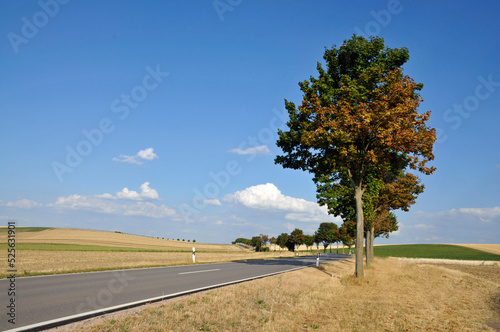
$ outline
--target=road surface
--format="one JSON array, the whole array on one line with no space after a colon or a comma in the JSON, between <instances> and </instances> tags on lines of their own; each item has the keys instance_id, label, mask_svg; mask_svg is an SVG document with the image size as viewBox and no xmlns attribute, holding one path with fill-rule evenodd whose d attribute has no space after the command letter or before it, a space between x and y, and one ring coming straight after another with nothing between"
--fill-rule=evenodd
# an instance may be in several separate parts
<instances>
[{"instance_id":1,"label":"road surface","mask_svg":"<svg viewBox=\"0 0 500 332\"><path fill-rule=\"evenodd\" d=\"M15 307L12 311L11 296L7 293L12 284L9 279L0 280L1 305L3 312L0 324L0 331L11 330L35 330L45 327L55 326L101 314L126 308L145 303L239 282L314 265L317 261L315 256L308 257L242 261L234 262L126 270L46 276L19 278L15 279ZM321 254L320 263L343 259L351 256L340 254ZM12 317L8 312L15 313L15 324L8 322Z\"/></svg>"}]
</instances>

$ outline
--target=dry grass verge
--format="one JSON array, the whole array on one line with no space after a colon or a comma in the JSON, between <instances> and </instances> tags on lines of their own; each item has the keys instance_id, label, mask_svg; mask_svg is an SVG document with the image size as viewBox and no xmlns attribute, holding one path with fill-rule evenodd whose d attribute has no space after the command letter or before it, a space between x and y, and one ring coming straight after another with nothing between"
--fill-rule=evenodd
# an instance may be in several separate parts
<instances>
[{"instance_id":1,"label":"dry grass verge","mask_svg":"<svg viewBox=\"0 0 500 332\"><path fill-rule=\"evenodd\" d=\"M300 331L304 330L337 331L495 331L485 323L500 323L500 284L497 277L500 273L500 266L460 266L457 270L451 264L444 267L433 265L408 263L388 258L376 260L374 266L367 269L363 280L352 277L355 261L349 260L324 264L321 269L309 268L249 282L200 293L173 301L167 301L121 317L115 315L99 324L82 328L79 331ZM485 273L484 268L491 269Z\"/></svg>"}]
</instances>

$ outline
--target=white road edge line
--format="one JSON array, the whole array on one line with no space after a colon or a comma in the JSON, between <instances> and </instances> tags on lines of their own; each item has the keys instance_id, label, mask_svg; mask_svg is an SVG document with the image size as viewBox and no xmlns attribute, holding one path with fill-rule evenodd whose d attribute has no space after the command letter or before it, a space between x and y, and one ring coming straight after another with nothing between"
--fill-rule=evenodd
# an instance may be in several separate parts
<instances>
[{"instance_id":1,"label":"white road edge line","mask_svg":"<svg viewBox=\"0 0 500 332\"><path fill-rule=\"evenodd\" d=\"M102 271L79 272L71 273L53 274L32 276L18 277L19 279L22 278L28 279L29 278L38 278L53 277L73 275L89 274L100 273L109 273L125 271L132 271L150 269L158 269L175 268L183 266L188 266L186 265L172 265L170 266L162 266L148 267L125 269L104 270ZM227 261L229 262L203 263L199 263L200 266L204 265L215 264L225 264L236 263L240 261Z\"/></svg>"},{"instance_id":2,"label":"white road edge line","mask_svg":"<svg viewBox=\"0 0 500 332\"><path fill-rule=\"evenodd\" d=\"M191 274L197 273L210 272L214 271L218 271L221 269L212 269L208 270L204 270L196 271L186 272L178 273L178 275Z\"/></svg>"},{"instance_id":3,"label":"white road edge line","mask_svg":"<svg viewBox=\"0 0 500 332\"><path fill-rule=\"evenodd\" d=\"M160 300L187 294L198 292L204 290L215 288L251 280L283 273L308 267L315 266L315 264L311 264L293 268L286 270L242 279L219 284L208 286L160 296L128 303L124 304L97 310L65 317L29 325L4 331L5 332L13 332L31 330L67 321L82 319L111 311L116 311L122 309Z\"/></svg>"}]
</instances>

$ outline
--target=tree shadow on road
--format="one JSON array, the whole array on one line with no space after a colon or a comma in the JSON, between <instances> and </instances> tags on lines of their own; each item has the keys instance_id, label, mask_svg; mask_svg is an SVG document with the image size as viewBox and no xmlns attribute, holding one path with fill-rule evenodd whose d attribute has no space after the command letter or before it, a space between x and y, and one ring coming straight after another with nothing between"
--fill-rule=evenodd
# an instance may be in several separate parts
<instances>
[{"instance_id":1,"label":"tree shadow on road","mask_svg":"<svg viewBox=\"0 0 500 332\"><path fill-rule=\"evenodd\" d=\"M292 257L272 259L265 260L261 259L254 260L238 261L233 262L238 263L252 265L268 265L287 266L285 265L294 266L309 266L315 264L316 260L316 256L304 256L300 257ZM345 254L328 253L320 255L320 264L322 263L350 258L352 256Z\"/></svg>"}]
</instances>

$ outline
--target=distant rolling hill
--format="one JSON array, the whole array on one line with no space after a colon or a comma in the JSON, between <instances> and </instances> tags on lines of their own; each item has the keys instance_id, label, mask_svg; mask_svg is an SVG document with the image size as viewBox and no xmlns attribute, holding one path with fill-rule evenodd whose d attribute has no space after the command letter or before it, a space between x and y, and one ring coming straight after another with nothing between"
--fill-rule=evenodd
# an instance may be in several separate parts
<instances>
[{"instance_id":1,"label":"distant rolling hill","mask_svg":"<svg viewBox=\"0 0 500 332\"><path fill-rule=\"evenodd\" d=\"M18 227L16 230L16 242L20 244L58 244L81 245L136 248L179 251L191 251L193 246L199 251L244 252L249 250L240 246L234 245L211 244L197 243L182 241L159 239L150 237L113 232L89 230L54 228ZM7 237L7 228L4 227L0 229L0 243L6 243Z\"/></svg>"}]
</instances>

